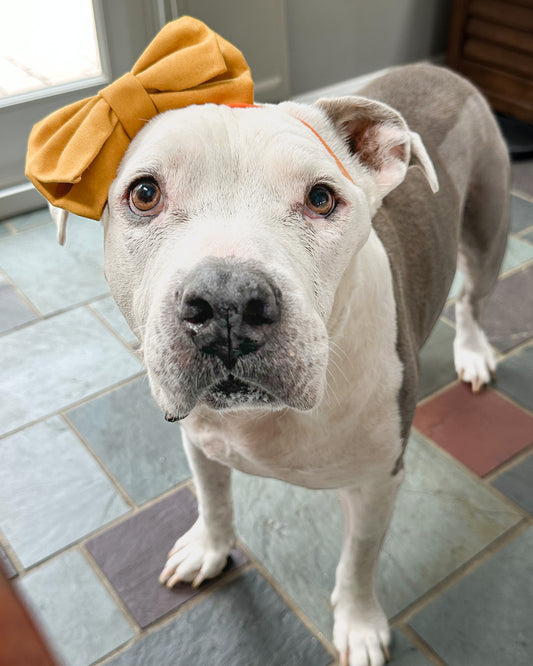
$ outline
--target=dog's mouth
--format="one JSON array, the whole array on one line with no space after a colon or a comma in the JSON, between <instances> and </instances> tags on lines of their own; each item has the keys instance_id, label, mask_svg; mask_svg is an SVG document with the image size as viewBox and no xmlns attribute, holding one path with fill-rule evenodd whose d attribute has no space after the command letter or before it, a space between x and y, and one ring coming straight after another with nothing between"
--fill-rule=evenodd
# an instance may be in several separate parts
<instances>
[{"instance_id":1,"label":"dog's mouth","mask_svg":"<svg viewBox=\"0 0 533 666\"><path fill-rule=\"evenodd\" d=\"M207 389L202 396L202 400L210 407L214 409L227 409L236 408L240 406L249 406L254 404L261 405L272 404L278 400L263 388L250 382L243 380L229 373L226 378L213 385Z\"/></svg>"}]
</instances>

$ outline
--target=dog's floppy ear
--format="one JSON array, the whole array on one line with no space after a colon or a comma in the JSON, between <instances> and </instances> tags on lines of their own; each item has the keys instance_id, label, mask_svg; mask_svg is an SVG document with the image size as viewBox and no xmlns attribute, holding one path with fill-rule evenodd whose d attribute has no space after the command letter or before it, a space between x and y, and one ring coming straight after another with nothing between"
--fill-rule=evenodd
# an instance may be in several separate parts
<instances>
[{"instance_id":1,"label":"dog's floppy ear","mask_svg":"<svg viewBox=\"0 0 533 666\"><path fill-rule=\"evenodd\" d=\"M373 175L382 198L403 181L410 164L416 164L421 168L433 192L438 191L438 181L433 165L418 133L410 131L404 119L397 111L385 104L361 97L344 97L335 99L321 99L316 102L316 106L326 113L343 139L348 145L350 150Z\"/></svg>"},{"instance_id":2,"label":"dog's floppy ear","mask_svg":"<svg viewBox=\"0 0 533 666\"><path fill-rule=\"evenodd\" d=\"M59 244L64 246L66 238L66 226L68 215L68 211L57 207L49 203L48 205L51 216L57 228L57 239Z\"/></svg>"}]
</instances>

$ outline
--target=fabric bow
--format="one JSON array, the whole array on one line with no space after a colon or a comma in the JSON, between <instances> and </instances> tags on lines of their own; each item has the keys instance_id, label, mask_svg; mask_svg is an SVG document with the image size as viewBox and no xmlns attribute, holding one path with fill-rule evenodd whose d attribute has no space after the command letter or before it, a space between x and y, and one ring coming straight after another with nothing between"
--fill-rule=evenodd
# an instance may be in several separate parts
<instances>
[{"instance_id":1,"label":"fabric bow","mask_svg":"<svg viewBox=\"0 0 533 666\"><path fill-rule=\"evenodd\" d=\"M48 116L34 126L29 138L25 173L35 186L53 205L85 217L100 219L118 166L130 142L143 126L158 113L195 104L213 103L222 104L240 103L249 104L253 102L253 84L249 68L241 52L200 21L191 17L183 17L166 25L148 46L131 71L120 78L94 96L62 108Z\"/></svg>"}]
</instances>

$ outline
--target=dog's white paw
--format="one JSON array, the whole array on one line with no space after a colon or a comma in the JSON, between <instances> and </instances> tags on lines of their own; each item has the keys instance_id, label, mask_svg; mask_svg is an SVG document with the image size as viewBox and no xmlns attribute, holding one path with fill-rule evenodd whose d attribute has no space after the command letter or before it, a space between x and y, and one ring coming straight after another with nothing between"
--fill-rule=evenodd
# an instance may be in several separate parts
<instances>
[{"instance_id":1,"label":"dog's white paw","mask_svg":"<svg viewBox=\"0 0 533 666\"><path fill-rule=\"evenodd\" d=\"M390 660L389 648L390 634L387 618L377 602L362 610L353 604L339 604L335 607L334 614L333 642L340 655L340 666L382 666Z\"/></svg>"},{"instance_id":2,"label":"dog's white paw","mask_svg":"<svg viewBox=\"0 0 533 666\"><path fill-rule=\"evenodd\" d=\"M460 380L464 382L472 384L472 390L475 394L480 391L482 387L490 382L496 368L496 361L494 353L484 333L480 329L474 337L469 341L463 340L458 336L454 342L454 358L456 371Z\"/></svg>"},{"instance_id":3,"label":"dog's white paw","mask_svg":"<svg viewBox=\"0 0 533 666\"><path fill-rule=\"evenodd\" d=\"M169 553L166 564L159 578L160 583L165 584L170 588L179 582L192 582L193 587L198 587L204 580L216 577L223 569L226 564L229 555L235 544L235 537L233 532L222 537L215 537L208 533L203 521L200 517L190 530L179 539Z\"/></svg>"}]
</instances>

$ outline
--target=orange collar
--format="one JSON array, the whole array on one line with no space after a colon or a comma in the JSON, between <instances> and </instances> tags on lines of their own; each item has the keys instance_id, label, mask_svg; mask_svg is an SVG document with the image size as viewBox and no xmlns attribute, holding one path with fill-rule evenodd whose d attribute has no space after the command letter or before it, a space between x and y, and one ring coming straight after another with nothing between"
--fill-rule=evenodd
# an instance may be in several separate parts
<instances>
[{"instance_id":1,"label":"orange collar","mask_svg":"<svg viewBox=\"0 0 533 666\"><path fill-rule=\"evenodd\" d=\"M343 174L350 182L354 182L350 175L340 160L322 137L311 125L302 119L294 116L296 118L310 130L312 131L314 135L318 138L324 147L334 159L337 165ZM261 105L241 103L231 103L225 105L234 108L261 108Z\"/></svg>"}]
</instances>

